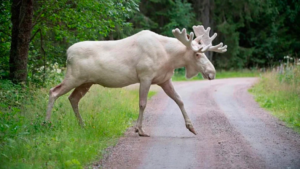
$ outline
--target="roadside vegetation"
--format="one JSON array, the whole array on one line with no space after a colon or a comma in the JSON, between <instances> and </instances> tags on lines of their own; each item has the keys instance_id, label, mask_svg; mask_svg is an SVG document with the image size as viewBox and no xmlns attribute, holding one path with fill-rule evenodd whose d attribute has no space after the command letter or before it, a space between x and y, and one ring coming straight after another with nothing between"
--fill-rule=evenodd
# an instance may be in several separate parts
<instances>
[{"instance_id":1,"label":"roadside vegetation","mask_svg":"<svg viewBox=\"0 0 300 169\"><path fill-rule=\"evenodd\" d=\"M47 84L47 88L35 88L34 86L24 87L20 85L15 85L8 81L1 80L0 97L0 168L82 168L95 160L99 160L104 149L115 144L117 140L126 130L138 116L138 91L128 91L124 89L110 89L95 85L90 90L87 94L81 101L79 106L82 117L85 122L85 128L81 128L78 124L68 99L68 93L57 100L52 112L52 124L43 124L47 105L49 88L55 83ZM59 81L63 75L58 76L54 76L55 81ZM151 91L151 95L156 94Z\"/></svg>"},{"instance_id":2,"label":"roadside vegetation","mask_svg":"<svg viewBox=\"0 0 300 169\"><path fill-rule=\"evenodd\" d=\"M216 75L216 79L230 78L245 77L259 77L260 73L259 71L255 70L241 69L243 70L231 70L227 71L223 70L217 71ZM173 77L172 78L173 81L178 81L195 80L204 80L200 72L197 76L196 76L190 79L186 79L185 75L185 71L176 71Z\"/></svg>"},{"instance_id":3,"label":"roadside vegetation","mask_svg":"<svg viewBox=\"0 0 300 169\"><path fill-rule=\"evenodd\" d=\"M222 42L228 46L228 51L222 54L214 53L207 53L207 57L213 62L217 70L228 70L217 72L217 78L242 77L253 77L260 76L259 72L248 70L254 67L269 67L281 60L283 55L299 56L300 38L300 4L295 0L271 0L267 1L253 0L244 1L220 0L211 1L207 0L200 1L196 0L111 0L107 1L99 0L39 0L13 1L5 0L0 2L0 140L0 168L81 168L99 157L105 147L115 144L116 140L137 117L138 107L138 91L128 91L120 89L110 89L94 86L82 100L79 106L86 124L85 129L80 128L67 98L68 94L58 99L52 113L52 124L48 125L43 124L48 100L48 92L50 88L61 82L64 70L59 68L66 66L66 50L74 43L91 40L117 40L125 38L143 30L150 30L164 36L173 37L172 28L186 28L191 33L193 25L202 25L211 27L214 32L218 33L218 38L213 42L217 44ZM291 81L278 75L264 75L261 83L252 90L259 95L260 100L269 99L265 105L280 106L275 104L278 96L269 94L289 91L285 98L294 98L289 105L297 101L299 91ZM186 80L184 76L184 68L179 68L173 78L174 81ZM288 118L284 116L290 123L299 125L299 106L298 113ZM190 80L202 80L201 74ZM148 99L156 93L149 92ZM264 92L266 87L270 92ZM232 69L238 71L227 71Z\"/></svg>"},{"instance_id":4,"label":"roadside vegetation","mask_svg":"<svg viewBox=\"0 0 300 169\"><path fill-rule=\"evenodd\" d=\"M295 68L287 70L283 73L273 72L266 73L261 76L261 80L251 89L249 91L255 96L255 100L260 104L260 106L268 110L275 116L286 123L286 125L293 128L300 133L300 69L298 65L298 68Z\"/></svg>"}]
</instances>

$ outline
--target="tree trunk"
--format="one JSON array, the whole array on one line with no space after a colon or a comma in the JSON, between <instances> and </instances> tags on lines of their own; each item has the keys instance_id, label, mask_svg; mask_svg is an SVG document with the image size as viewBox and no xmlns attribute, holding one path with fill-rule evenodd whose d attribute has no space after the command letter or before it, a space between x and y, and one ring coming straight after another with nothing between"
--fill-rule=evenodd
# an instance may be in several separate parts
<instances>
[{"instance_id":1,"label":"tree trunk","mask_svg":"<svg viewBox=\"0 0 300 169\"><path fill-rule=\"evenodd\" d=\"M11 19L12 23L12 36L10 54L10 79L15 83L25 82L27 77L27 67L28 53L31 33L32 29L33 7L33 0L13 0L12 2L12 6L11 11L12 15Z\"/></svg>"},{"instance_id":2,"label":"tree trunk","mask_svg":"<svg viewBox=\"0 0 300 169\"><path fill-rule=\"evenodd\" d=\"M205 28L210 27L211 27L211 30L210 35L212 35L213 29L212 13L214 2L213 0L194 0L194 8L196 12L196 16L198 21L201 21L202 24ZM205 52L205 53L208 58L208 59L212 61L213 53L214 52Z\"/></svg>"}]
</instances>

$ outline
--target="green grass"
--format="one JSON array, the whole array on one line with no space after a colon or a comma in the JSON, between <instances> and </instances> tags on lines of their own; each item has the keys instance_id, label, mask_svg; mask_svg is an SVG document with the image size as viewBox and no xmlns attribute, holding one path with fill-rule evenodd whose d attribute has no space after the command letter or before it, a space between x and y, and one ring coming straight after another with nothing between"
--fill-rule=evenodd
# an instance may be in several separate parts
<instances>
[{"instance_id":1,"label":"green grass","mask_svg":"<svg viewBox=\"0 0 300 169\"><path fill-rule=\"evenodd\" d=\"M150 99L158 92L156 91L152 91L150 90L148 94L147 98Z\"/></svg>"},{"instance_id":2,"label":"green grass","mask_svg":"<svg viewBox=\"0 0 300 169\"><path fill-rule=\"evenodd\" d=\"M249 90L255 97L255 99L259 104L262 107L268 110L275 116L286 123L286 125L293 128L300 133L300 74L300 70L296 70L293 75L291 79L288 74L279 75L275 73L267 73L263 75L259 83L257 83L254 87Z\"/></svg>"},{"instance_id":3,"label":"green grass","mask_svg":"<svg viewBox=\"0 0 300 169\"><path fill-rule=\"evenodd\" d=\"M86 128L80 128L78 124L67 97L69 94L60 97L56 102L52 112L52 124L43 125L48 98L48 89L39 89L22 99L22 107L11 107L1 103L0 112L0 168L83 168L92 162L100 159L104 149L115 144L119 138L138 116L138 99L137 92L133 92L122 89L109 89L98 86L93 86L87 94L81 101L79 106L82 117L86 124Z\"/></svg>"},{"instance_id":4,"label":"green grass","mask_svg":"<svg viewBox=\"0 0 300 169\"><path fill-rule=\"evenodd\" d=\"M257 77L261 74L257 71L244 70L230 71L224 71L222 70L218 71L217 69L216 78L217 79L229 78L246 77ZM175 72L174 76L172 78L173 81L185 81L187 80L185 76L185 72ZM198 75L188 80L204 80L200 72Z\"/></svg>"},{"instance_id":5,"label":"green grass","mask_svg":"<svg viewBox=\"0 0 300 169\"><path fill-rule=\"evenodd\" d=\"M245 77L259 77L260 73L257 71L244 70L240 70L238 71L217 71L216 79L230 78Z\"/></svg>"}]
</instances>

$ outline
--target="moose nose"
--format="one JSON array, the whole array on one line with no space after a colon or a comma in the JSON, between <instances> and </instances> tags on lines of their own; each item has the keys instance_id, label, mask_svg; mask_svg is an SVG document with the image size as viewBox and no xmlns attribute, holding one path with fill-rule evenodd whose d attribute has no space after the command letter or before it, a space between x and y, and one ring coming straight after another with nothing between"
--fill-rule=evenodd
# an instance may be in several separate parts
<instances>
[{"instance_id":1,"label":"moose nose","mask_svg":"<svg viewBox=\"0 0 300 169\"><path fill-rule=\"evenodd\" d=\"M209 80L213 80L215 77L213 73L209 73L208 78Z\"/></svg>"}]
</instances>

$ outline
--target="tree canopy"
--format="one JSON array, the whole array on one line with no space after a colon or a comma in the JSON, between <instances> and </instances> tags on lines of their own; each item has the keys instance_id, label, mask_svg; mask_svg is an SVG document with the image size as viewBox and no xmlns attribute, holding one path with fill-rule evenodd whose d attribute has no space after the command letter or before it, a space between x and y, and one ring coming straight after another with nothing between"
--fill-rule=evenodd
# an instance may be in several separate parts
<instances>
[{"instance_id":1,"label":"tree canopy","mask_svg":"<svg viewBox=\"0 0 300 169\"><path fill-rule=\"evenodd\" d=\"M114 40L124 38L144 29L149 29L159 34L172 37L171 30L175 28L187 28L190 32L193 25L199 25L210 26L214 32L218 32L218 36L214 43L224 42L228 47L228 51L222 55L218 54L209 54L209 57L213 62L217 69L232 69L270 67L279 63L286 54L297 58L300 50L300 3L296 0L246 0L242 1L226 0L117 0L76 0L72 1L68 0L37 0L33 2L33 24L31 32L28 57L28 72L27 79L33 82L39 82L45 79L46 73L38 70L45 69L55 63L64 66L66 57L65 52L68 47L77 42L87 40ZM9 66L10 48L12 40L12 34L11 9L12 1L1 1L0 4L0 56L0 77L3 79L9 79Z\"/></svg>"}]
</instances>

